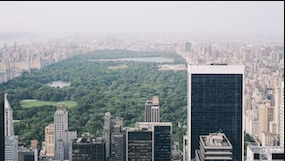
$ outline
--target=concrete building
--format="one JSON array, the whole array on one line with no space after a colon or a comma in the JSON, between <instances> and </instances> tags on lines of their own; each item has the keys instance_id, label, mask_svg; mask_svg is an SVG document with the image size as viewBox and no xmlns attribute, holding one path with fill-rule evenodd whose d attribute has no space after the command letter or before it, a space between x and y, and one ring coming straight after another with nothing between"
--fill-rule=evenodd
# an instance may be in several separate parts
<instances>
[{"instance_id":1,"label":"concrete building","mask_svg":"<svg viewBox=\"0 0 285 161\"><path fill-rule=\"evenodd\" d=\"M105 114L104 121L103 134L103 138L106 142L106 159L112 158L111 157L111 136L114 131L114 127L117 126L118 126L122 127L123 125L123 118L121 117L112 118L112 117L110 112L106 112Z\"/></svg>"},{"instance_id":2,"label":"concrete building","mask_svg":"<svg viewBox=\"0 0 285 161\"><path fill-rule=\"evenodd\" d=\"M247 161L284 161L284 147L276 146L260 146L248 145L247 148Z\"/></svg>"},{"instance_id":3,"label":"concrete building","mask_svg":"<svg viewBox=\"0 0 285 161\"><path fill-rule=\"evenodd\" d=\"M110 144L111 128L111 114L110 112L106 112L105 114L104 121L103 134L104 132L103 137L106 142L106 147L105 145L106 151L106 157L107 159L110 158Z\"/></svg>"},{"instance_id":4,"label":"concrete building","mask_svg":"<svg viewBox=\"0 0 285 161\"><path fill-rule=\"evenodd\" d=\"M269 131L269 123L274 120L273 116L274 112L274 107L270 106L271 105L260 104L259 109L259 137L260 138L263 132L265 132Z\"/></svg>"},{"instance_id":5,"label":"concrete building","mask_svg":"<svg viewBox=\"0 0 285 161\"><path fill-rule=\"evenodd\" d=\"M151 110L152 102L153 101L147 100L145 104L145 114L144 121L147 122L151 122Z\"/></svg>"},{"instance_id":6,"label":"concrete building","mask_svg":"<svg viewBox=\"0 0 285 161\"><path fill-rule=\"evenodd\" d=\"M122 129L122 126L116 125L115 124L113 133L111 135L111 157L112 161L125 161L126 159L126 142L125 129Z\"/></svg>"},{"instance_id":7,"label":"concrete building","mask_svg":"<svg viewBox=\"0 0 285 161\"><path fill-rule=\"evenodd\" d=\"M14 136L13 118L13 115L12 110L7 98L7 94L5 94L5 111L4 109L5 113L5 136Z\"/></svg>"},{"instance_id":8,"label":"concrete building","mask_svg":"<svg viewBox=\"0 0 285 161\"><path fill-rule=\"evenodd\" d=\"M62 103L58 103L57 108L57 110L54 115L54 124L55 144L55 148L54 152L55 152L54 156L55 160L64 160L69 159L70 155L71 145L72 147L72 141L77 138L77 132L75 131L72 132L68 131L68 112L66 109L65 105Z\"/></svg>"},{"instance_id":9,"label":"concrete building","mask_svg":"<svg viewBox=\"0 0 285 161\"><path fill-rule=\"evenodd\" d=\"M54 124L49 124L49 125L45 127L45 141L46 153L45 155L49 157L54 157L55 140L54 129Z\"/></svg>"},{"instance_id":10,"label":"concrete building","mask_svg":"<svg viewBox=\"0 0 285 161\"><path fill-rule=\"evenodd\" d=\"M1 91L0 92L0 160L5 160L4 156L5 152L5 129L4 131L5 126L4 126L5 121L4 117L5 117L4 107L5 109L5 93Z\"/></svg>"},{"instance_id":11,"label":"concrete building","mask_svg":"<svg viewBox=\"0 0 285 161\"><path fill-rule=\"evenodd\" d=\"M38 140L36 138L35 140L31 140L31 149L38 149Z\"/></svg>"},{"instance_id":12,"label":"concrete building","mask_svg":"<svg viewBox=\"0 0 285 161\"><path fill-rule=\"evenodd\" d=\"M19 147L18 156L18 161L36 161L38 160L37 149L31 150L33 149L28 149L24 147Z\"/></svg>"},{"instance_id":13,"label":"concrete building","mask_svg":"<svg viewBox=\"0 0 285 161\"><path fill-rule=\"evenodd\" d=\"M219 160L228 161L232 161L232 152L233 148L230 142L224 133L220 133L219 132L215 133L211 133L208 135L203 135L199 137L200 139L200 149L196 150L195 153L195 157L196 161L221 161Z\"/></svg>"},{"instance_id":14,"label":"concrete building","mask_svg":"<svg viewBox=\"0 0 285 161\"><path fill-rule=\"evenodd\" d=\"M18 138L14 136L13 118L12 110L7 98L7 94L5 94L5 100L4 107L5 105L4 112L5 112L4 117L4 124L5 142L5 161L18 161Z\"/></svg>"},{"instance_id":15,"label":"concrete building","mask_svg":"<svg viewBox=\"0 0 285 161\"><path fill-rule=\"evenodd\" d=\"M171 147L172 139L171 140L172 132L172 124L169 122L137 122L135 126L135 128L128 128L126 132L126 160L130 161L134 160L157 161L171 161L171 151L172 145Z\"/></svg>"},{"instance_id":16,"label":"concrete building","mask_svg":"<svg viewBox=\"0 0 285 161\"><path fill-rule=\"evenodd\" d=\"M156 96L154 96L152 100L152 101L147 100L145 104L145 122L160 122L160 113L159 98Z\"/></svg>"},{"instance_id":17,"label":"concrete building","mask_svg":"<svg viewBox=\"0 0 285 161\"><path fill-rule=\"evenodd\" d=\"M282 81L281 86L281 97L280 112L280 118L279 116L280 120L280 146L283 146L284 148L284 81Z\"/></svg>"},{"instance_id":18,"label":"concrete building","mask_svg":"<svg viewBox=\"0 0 285 161\"><path fill-rule=\"evenodd\" d=\"M233 160L238 161L242 160L244 153L244 136L243 115L244 111L243 107L244 83L244 66L240 65L213 64L209 65L188 65L188 97L187 132L188 138L192 138L189 144L188 161L189 161L195 157L195 150L199 148L199 136L207 134L222 129L224 133L226 133L229 140L233 147Z\"/></svg>"},{"instance_id":19,"label":"concrete building","mask_svg":"<svg viewBox=\"0 0 285 161\"><path fill-rule=\"evenodd\" d=\"M183 138L183 161L188 161L188 139L187 135L184 135Z\"/></svg>"},{"instance_id":20,"label":"concrete building","mask_svg":"<svg viewBox=\"0 0 285 161\"><path fill-rule=\"evenodd\" d=\"M78 138L74 140L72 144L72 161L105 161L105 141L101 138Z\"/></svg>"},{"instance_id":21,"label":"concrete building","mask_svg":"<svg viewBox=\"0 0 285 161\"><path fill-rule=\"evenodd\" d=\"M5 136L5 161L18 161L18 141L17 137L13 136Z\"/></svg>"}]
</instances>

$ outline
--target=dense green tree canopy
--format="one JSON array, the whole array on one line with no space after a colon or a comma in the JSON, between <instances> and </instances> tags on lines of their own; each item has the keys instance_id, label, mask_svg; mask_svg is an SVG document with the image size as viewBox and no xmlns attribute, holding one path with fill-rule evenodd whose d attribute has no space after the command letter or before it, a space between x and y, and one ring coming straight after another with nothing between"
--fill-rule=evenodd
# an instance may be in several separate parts
<instances>
[{"instance_id":1,"label":"dense green tree canopy","mask_svg":"<svg viewBox=\"0 0 285 161\"><path fill-rule=\"evenodd\" d=\"M95 136L102 136L103 120L104 113L108 111L114 116L120 116L124 118L124 126L132 126L138 121L143 121L144 115L144 104L147 99L151 99L154 96L159 96L161 111L161 121L169 121L173 123L173 128L174 138L182 142L182 137L185 133L186 129L177 127L178 123L182 125L186 125L187 87L187 71L159 71L157 66L161 63L140 62L128 61L130 62L114 61L100 62L88 61L92 59L125 58L130 57L138 57L161 56L175 59L174 63L182 63L186 64L184 60L176 54L172 53L146 52L138 52L119 50L104 50L102 51L97 51L84 55L77 56L50 66L40 70L34 69L29 72L25 72L22 76L0 85L0 89L6 91L9 95L9 101L13 109L14 120L21 120L15 124L15 132L23 143L27 145L31 139L37 139L41 142L44 138L44 127L53 122L53 117L56 107L54 106L46 106L27 108L21 107L20 101L24 99L34 99L46 101L58 101L56 102L71 100L77 102L77 107L69 108L69 130L78 130L78 137L84 132L88 132ZM58 80L70 82L70 87L58 88L50 87L46 84ZM115 69L108 67L121 66L123 65L128 67Z\"/></svg>"}]
</instances>

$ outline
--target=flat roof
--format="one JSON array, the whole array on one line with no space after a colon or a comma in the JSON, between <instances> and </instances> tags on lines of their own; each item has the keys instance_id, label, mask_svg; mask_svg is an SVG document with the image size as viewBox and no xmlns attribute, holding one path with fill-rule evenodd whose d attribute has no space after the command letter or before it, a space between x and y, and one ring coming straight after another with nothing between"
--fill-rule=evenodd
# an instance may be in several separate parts
<instances>
[{"instance_id":1,"label":"flat roof","mask_svg":"<svg viewBox=\"0 0 285 161\"><path fill-rule=\"evenodd\" d=\"M244 74L244 66L242 65L188 65L188 73L195 74Z\"/></svg>"}]
</instances>

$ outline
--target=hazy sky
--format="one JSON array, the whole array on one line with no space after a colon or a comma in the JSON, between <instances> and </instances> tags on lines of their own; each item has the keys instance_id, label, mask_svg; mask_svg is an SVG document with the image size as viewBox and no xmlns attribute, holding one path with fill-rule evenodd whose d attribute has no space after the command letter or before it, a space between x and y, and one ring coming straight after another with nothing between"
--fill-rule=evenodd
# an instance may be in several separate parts
<instances>
[{"instance_id":1,"label":"hazy sky","mask_svg":"<svg viewBox=\"0 0 285 161\"><path fill-rule=\"evenodd\" d=\"M0 2L0 32L4 32L13 31L11 32L25 31L37 33L74 33L78 34L95 33L131 33L154 32L172 32L192 34L198 33L211 34L254 34L277 35L284 35L284 2L196 2L112 2L107 2Z\"/></svg>"}]
</instances>

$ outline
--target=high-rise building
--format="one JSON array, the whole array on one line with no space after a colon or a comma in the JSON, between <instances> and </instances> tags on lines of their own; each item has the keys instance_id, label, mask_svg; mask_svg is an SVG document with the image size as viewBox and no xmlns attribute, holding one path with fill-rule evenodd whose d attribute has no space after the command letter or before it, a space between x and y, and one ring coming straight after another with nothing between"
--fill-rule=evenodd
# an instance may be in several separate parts
<instances>
[{"instance_id":1,"label":"high-rise building","mask_svg":"<svg viewBox=\"0 0 285 161\"><path fill-rule=\"evenodd\" d=\"M284 147L276 146L258 146L249 144L247 147L247 155L246 157L248 161L259 161L263 160L270 161L284 161Z\"/></svg>"},{"instance_id":2,"label":"high-rise building","mask_svg":"<svg viewBox=\"0 0 285 161\"><path fill-rule=\"evenodd\" d=\"M215 133L211 133L208 135L203 135L199 137L200 139L200 149L195 151L195 157L196 161L222 161L220 160L227 161L232 161L232 150L233 148L230 142L224 133L217 132Z\"/></svg>"},{"instance_id":3,"label":"high-rise building","mask_svg":"<svg viewBox=\"0 0 285 161\"><path fill-rule=\"evenodd\" d=\"M122 127L123 125L123 118L121 117L112 118L111 114L110 112L106 112L105 114L104 121L103 134L103 138L106 142L106 159L109 159L111 156L111 136L114 131L114 127L117 126L118 126Z\"/></svg>"},{"instance_id":4,"label":"high-rise building","mask_svg":"<svg viewBox=\"0 0 285 161\"><path fill-rule=\"evenodd\" d=\"M0 92L0 160L5 160L4 156L5 148L4 150L5 146L5 132L4 127L5 129L4 122L5 122L4 117L5 99L5 93L1 91Z\"/></svg>"},{"instance_id":5,"label":"high-rise building","mask_svg":"<svg viewBox=\"0 0 285 161\"><path fill-rule=\"evenodd\" d=\"M131 128L127 129L126 136L126 148L127 146L126 153L126 160L130 161L134 160L157 161L171 161L171 145L172 139L171 141L172 133L172 124L169 122L137 122L135 128Z\"/></svg>"},{"instance_id":6,"label":"high-rise building","mask_svg":"<svg viewBox=\"0 0 285 161\"><path fill-rule=\"evenodd\" d=\"M5 94L5 117L4 115L5 119L5 136L14 136L13 118L12 110L7 98L7 94Z\"/></svg>"},{"instance_id":7,"label":"high-rise building","mask_svg":"<svg viewBox=\"0 0 285 161\"><path fill-rule=\"evenodd\" d=\"M114 128L114 130L111 135L111 157L112 161L125 161L126 159L126 142L125 131L121 126L117 125L115 125Z\"/></svg>"},{"instance_id":8,"label":"high-rise building","mask_svg":"<svg viewBox=\"0 0 285 161\"><path fill-rule=\"evenodd\" d=\"M5 145L5 161L18 161L18 138L14 136L14 130L13 123L12 110L7 98L7 94L5 94L5 100L4 107L5 105L4 112L4 121Z\"/></svg>"},{"instance_id":9,"label":"high-rise building","mask_svg":"<svg viewBox=\"0 0 285 161\"><path fill-rule=\"evenodd\" d=\"M55 148L54 152L55 152L54 156L55 160L64 160L69 159L70 155L71 145L72 147L72 141L77 138L77 132L75 131L68 131L68 112L66 109L65 105L62 103L58 103L57 108L57 110L54 115L54 124L55 144Z\"/></svg>"},{"instance_id":10,"label":"high-rise building","mask_svg":"<svg viewBox=\"0 0 285 161\"><path fill-rule=\"evenodd\" d=\"M106 112L105 114L104 121L103 134L104 132L103 137L106 143L105 147L106 149L106 157L107 159L110 158L110 145L111 129L111 114L110 112Z\"/></svg>"},{"instance_id":11,"label":"high-rise building","mask_svg":"<svg viewBox=\"0 0 285 161\"><path fill-rule=\"evenodd\" d=\"M184 135L183 138L183 161L188 161L188 156L187 158L188 154L188 139L187 135Z\"/></svg>"},{"instance_id":12,"label":"high-rise building","mask_svg":"<svg viewBox=\"0 0 285 161\"><path fill-rule=\"evenodd\" d=\"M190 42L186 42L185 45L185 51L187 52L191 51L191 43Z\"/></svg>"},{"instance_id":13,"label":"high-rise building","mask_svg":"<svg viewBox=\"0 0 285 161\"><path fill-rule=\"evenodd\" d=\"M154 96L152 100L152 101L147 100L145 104L145 122L160 122L160 113L159 98L156 96Z\"/></svg>"},{"instance_id":14,"label":"high-rise building","mask_svg":"<svg viewBox=\"0 0 285 161\"><path fill-rule=\"evenodd\" d=\"M31 150L33 149L28 149L24 147L19 147L18 156L18 161L37 161L38 159L37 153L37 149Z\"/></svg>"},{"instance_id":15,"label":"high-rise building","mask_svg":"<svg viewBox=\"0 0 285 161\"><path fill-rule=\"evenodd\" d=\"M188 110L187 123L188 127L187 131L189 140L189 144L188 161L195 157L195 150L199 148L199 135L206 135L214 131L222 130L227 136L233 147L233 161L242 160L244 153L244 139L243 114L243 104L244 82L244 66L231 66L224 64L213 64L209 65L188 65Z\"/></svg>"},{"instance_id":16,"label":"high-rise building","mask_svg":"<svg viewBox=\"0 0 285 161\"><path fill-rule=\"evenodd\" d=\"M145 114L144 121L147 122L151 122L151 110L152 102L153 101L147 100L145 104Z\"/></svg>"},{"instance_id":17,"label":"high-rise building","mask_svg":"<svg viewBox=\"0 0 285 161\"><path fill-rule=\"evenodd\" d=\"M160 122L160 110L159 103L159 99L156 95L155 98L154 96L152 100L151 113L151 122Z\"/></svg>"},{"instance_id":18,"label":"high-rise building","mask_svg":"<svg viewBox=\"0 0 285 161\"><path fill-rule=\"evenodd\" d=\"M280 146L283 146L284 148L284 81L282 81L281 86L281 97L280 112L280 118L279 116L280 120Z\"/></svg>"},{"instance_id":19,"label":"high-rise building","mask_svg":"<svg viewBox=\"0 0 285 161\"><path fill-rule=\"evenodd\" d=\"M18 161L18 141L17 137L13 136L5 136L5 161Z\"/></svg>"},{"instance_id":20,"label":"high-rise building","mask_svg":"<svg viewBox=\"0 0 285 161\"><path fill-rule=\"evenodd\" d=\"M78 138L74 140L72 144L72 161L105 161L105 141L101 138Z\"/></svg>"},{"instance_id":21,"label":"high-rise building","mask_svg":"<svg viewBox=\"0 0 285 161\"><path fill-rule=\"evenodd\" d=\"M152 131L148 129L127 129L126 134L126 160L129 161L137 160L152 161Z\"/></svg>"},{"instance_id":22,"label":"high-rise building","mask_svg":"<svg viewBox=\"0 0 285 161\"><path fill-rule=\"evenodd\" d=\"M54 124L49 124L49 125L45 127L45 142L46 152L46 156L50 157L54 157L55 140L54 129Z\"/></svg>"}]
</instances>

